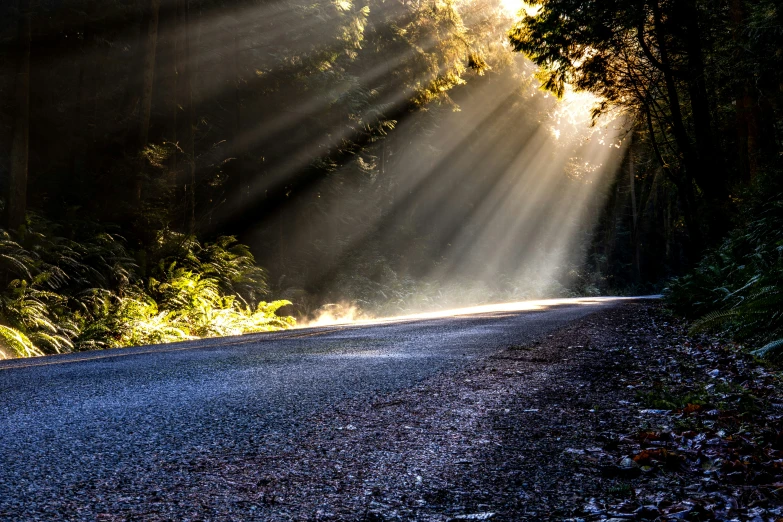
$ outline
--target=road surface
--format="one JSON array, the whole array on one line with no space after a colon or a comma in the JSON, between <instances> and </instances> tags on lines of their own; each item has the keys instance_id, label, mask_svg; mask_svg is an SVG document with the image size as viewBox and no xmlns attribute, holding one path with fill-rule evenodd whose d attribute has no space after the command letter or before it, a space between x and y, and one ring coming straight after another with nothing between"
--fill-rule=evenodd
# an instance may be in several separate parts
<instances>
[{"instance_id":1,"label":"road surface","mask_svg":"<svg viewBox=\"0 0 783 522\"><path fill-rule=\"evenodd\" d=\"M615 306L621 299L607 298L591 300L564 300L526 310L513 307L486 308L472 314L422 319L412 318L369 324L333 326L183 343L0 362L0 520L54 519L75 516L61 511L69 498L103 499L100 484L158 480L194 455L227 452L238 456L264 443L264 439L293 437L313 412L344 399L381 394L406 388L435 375L457 369L512 345L527 343L601 308Z\"/></svg>"}]
</instances>

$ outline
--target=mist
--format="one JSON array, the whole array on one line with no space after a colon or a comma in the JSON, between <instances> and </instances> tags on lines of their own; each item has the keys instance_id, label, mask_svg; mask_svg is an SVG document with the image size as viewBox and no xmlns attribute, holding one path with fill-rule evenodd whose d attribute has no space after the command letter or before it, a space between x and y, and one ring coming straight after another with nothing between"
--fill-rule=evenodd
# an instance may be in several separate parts
<instances>
[{"instance_id":1,"label":"mist","mask_svg":"<svg viewBox=\"0 0 783 522\"><path fill-rule=\"evenodd\" d=\"M515 57L513 65L497 74L491 72L451 91L449 105L406 115L366 153L334 168L327 177L290 198L274 218L286 223L279 264L272 255L265 264L274 266L281 295L297 303L307 315L326 302L331 305L315 312L337 317L418 312L495 302L597 293L583 267L595 224L609 186L625 155L626 120L613 114L593 122L590 113L596 99L570 92L560 101L542 92L532 75L532 67L522 57ZM250 244L258 248L269 242L275 223L263 223L250 233ZM336 314L334 304L340 304L346 311ZM294 216L294 222L280 216Z\"/></svg>"},{"instance_id":2,"label":"mist","mask_svg":"<svg viewBox=\"0 0 783 522\"><path fill-rule=\"evenodd\" d=\"M569 90L560 101L541 89L533 64L510 48L507 31L528 6L511 1L479 0L429 4L391 0L359 2L239 1L228 4L200 1L142 2L117 11L74 0L34 12L31 63L31 148L37 150L46 142L46 154L29 155L28 205L71 230L83 217L118 228L145 278L156 269L148 254L164 233L194 235L208 242L229 235L248 245L257 263L266 270L266 298L291 300L285 311L305 321L321 316L377 317L526 299L599 294L602 290L585 264L605 195L626 153L627 120L617 114L590 117L599 99ZM15 77L13 60L3 60L1 88L9 93Z\"/></svg>"}]
</instances>

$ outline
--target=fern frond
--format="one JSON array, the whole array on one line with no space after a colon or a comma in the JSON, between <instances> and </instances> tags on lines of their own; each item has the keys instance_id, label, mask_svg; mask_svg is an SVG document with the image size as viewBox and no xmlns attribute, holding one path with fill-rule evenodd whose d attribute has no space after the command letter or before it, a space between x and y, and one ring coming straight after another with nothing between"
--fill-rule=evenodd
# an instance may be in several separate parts
<instances>
[{"instance_id":1,"label":"fern frond","mask_svg":"<svg viewBox=\"0 0 783 522\"><path fill-rule=\"evenodd\" d=\"M726 323L736 318L740 315L740 311L734 309L712 312L707 314L696 321L695 321L691 327L691 331L695 333L708 330L709 329Z\"/></svg>"},{"instance_id":2,"label":"fern frond","mask_svg":"<svg viewBox=\"0 0 783 522\"><path fill-rule=\"evenodd\" d=\"M11 349L17 356L22 357L42 356L44 353L34 345L32 341L21 331L0 324L0 342L6 347Z\"/></svg>"},{"instance_id":3,"label":"fern frond","mask_svg":"<svg viewBox=\"0 0 783 522\"><path fill-rule=\"evenodd\" d=\"M783 337L774 341L768 343L762 347L758 349L751 352L754 355L760 357L769 357L775 355L778 350L783 349Z\"/></svg>"}]
</instances>

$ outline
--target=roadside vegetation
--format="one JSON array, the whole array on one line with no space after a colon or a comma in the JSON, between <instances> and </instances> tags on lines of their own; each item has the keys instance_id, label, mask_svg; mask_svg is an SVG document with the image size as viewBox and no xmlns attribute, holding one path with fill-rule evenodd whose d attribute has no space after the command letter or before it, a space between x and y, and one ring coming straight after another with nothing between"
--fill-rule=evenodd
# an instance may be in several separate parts
<instances>
[{"instance_id":1,"label":"roadside vegetation","mask_svg":"<svg viewBox=\"0 0 783 522\"><path fill-rule=\"evenodd\" d=\"M709 250L695 268L684 276L672 280L666 291L668 304L679 314L692 320L692 330L724 333L744 343L757 355L779 360L783 354L783 187L777 174L750 197L749 202L740 215L740 225L716 248Z\"/></svg>"},{"instance_id":2,"label":"roadside vegetation","mask_svg":"<svg viewBox=\"0 0 783 522\"><path fill-rule=\"evenodd\" d=\"M509 33L513 46L539 65L539 77L547 90L561 96L570 86L594 93L606 102L595 107L595 114L622 108L632 117L631 140L623 167L624 175L617 177L598 230L592 261L619 288L666 288L667 301L676 312L692 320L694 331L726 332L760 356L776 357L783 352L783 57L783 10L778 2L768 0L604 2L580 0L538 0L535 11L521 17Z\"/></svg>"},{"instance_id":3,"label":"roadside vegetation","mask_svg":"<svg viewBox=\"0 0 783 522\"><path fill-rule=\"evenodd\" d=\"M276 314L280 308L291 303L283 300L267 302L268 289L265 272L257 266L248 248L231 237L221 237L210 243L202 243L193 237L167 230L159 231L149 249L131 251L121 236L89 222L64 228L33 215L17 235L0 230L0 352L3 357L32 356L90 349L113 348L273 330L291 327L296 323L292 317Z\"/></svg>"}]
</instances>

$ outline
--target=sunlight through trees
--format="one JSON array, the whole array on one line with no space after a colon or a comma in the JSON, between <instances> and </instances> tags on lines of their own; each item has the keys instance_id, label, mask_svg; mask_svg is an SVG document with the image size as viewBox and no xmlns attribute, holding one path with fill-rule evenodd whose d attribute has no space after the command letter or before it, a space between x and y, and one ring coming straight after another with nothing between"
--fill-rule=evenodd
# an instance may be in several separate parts
<instances>
[{"instance_id":1,"label":"sunlight through trees","mask_svg":"<svg viewBox=\"0 0 783 522\"><path fill-rule=\"evenodd\" d=\"M780 160L780 12L771 0L728 0L713 10L701 1L608 2L600 0L438 0L431 2L387 0L237 0L142 0L102 3L86 0L41 5L22 0L0 6L0 33L7 42L0 59L0 92L5 94L0 128L3 222L6 254L0 314L5 352L30 355L99 346L112 346L285 327L296 317L307 320L337 303L371 314L389 315L528 298L656 290L699 260L705 247L716 246L740 217L748 191L776 175ZM265 273L239 289L219 283L228 276L196 264L186 248L171 258L172 266L160 266L160 238L204 248L244 249L245 270L262 265ZM100 245L127 261L105 262L100 276L79 275L91 262L57 253L63 244L87 249L99 237L112 237ZM246 248L222 242L233 236ZM139 324L130 333L118 325Z\"/></svg>"}]
</instances>

